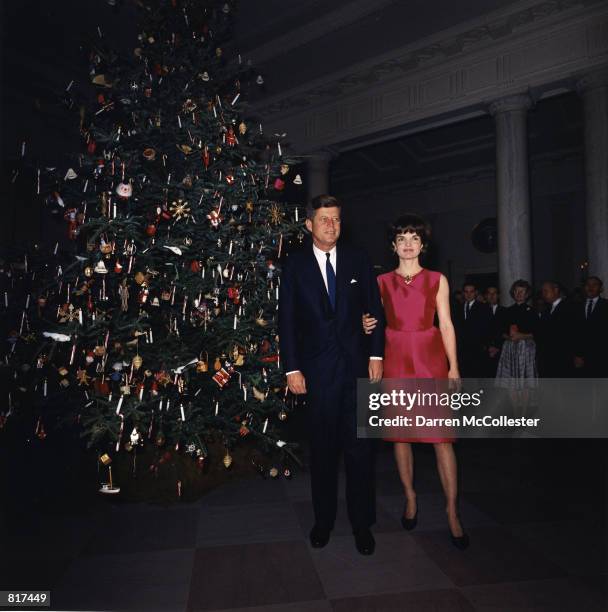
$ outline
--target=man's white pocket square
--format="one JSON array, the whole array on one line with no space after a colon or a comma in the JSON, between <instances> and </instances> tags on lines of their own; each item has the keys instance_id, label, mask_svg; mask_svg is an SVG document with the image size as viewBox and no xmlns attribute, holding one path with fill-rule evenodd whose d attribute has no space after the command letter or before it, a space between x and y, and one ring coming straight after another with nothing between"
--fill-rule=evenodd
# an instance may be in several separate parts
<instances>
[{"instance_id":1,"label":"man's white pocket square","mask_svg":"<svg viewBox=\"0 0 608 612\"><path fill-rule=\"evenodd\" d=\"M358 282L357 279L353 278L354 279L351 279L350 283L353 284L357 283Z\"/></svg>"}]
</instances>

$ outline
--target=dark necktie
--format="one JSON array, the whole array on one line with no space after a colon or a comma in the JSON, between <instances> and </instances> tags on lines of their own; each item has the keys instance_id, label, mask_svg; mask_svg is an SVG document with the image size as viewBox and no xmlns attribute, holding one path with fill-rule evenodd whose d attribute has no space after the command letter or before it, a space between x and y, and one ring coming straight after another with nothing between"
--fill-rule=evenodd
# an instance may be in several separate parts
<instances>
[{"instance_id":1,"label":"dark necktie","mask_svg":"<svg viewBox=\"0 0 608 612\"><path fill-rule=\"evenodd\" d=\"M593 301L592 299L588 299L587 304L586 315L586 317L588 320L591 315L593 307Z\"/></svg>"},{"instance_id":2,"label":"dark necktie","mask_svg":"<svg viewBox=\"0 0 608 612\"><path fill-rule=\"evenodd\" d=\"M465 319L467 319L470 317L471 309L472 306L471 302L467 302L466 307L466 312Z\"/></svg>"},{"instance_id":3,"label":"dark necktie","mask_svg":"<svg viewBox=\"0 0 608 612\"><path fill-rule=\"evenodd\" d=\"M332 265L330 261L330 254L329 251L326 255L326 268L327 286L329 298L333 309L335 309L336 293L336 277L335 272Z\"/></svg>"}]
</instances>

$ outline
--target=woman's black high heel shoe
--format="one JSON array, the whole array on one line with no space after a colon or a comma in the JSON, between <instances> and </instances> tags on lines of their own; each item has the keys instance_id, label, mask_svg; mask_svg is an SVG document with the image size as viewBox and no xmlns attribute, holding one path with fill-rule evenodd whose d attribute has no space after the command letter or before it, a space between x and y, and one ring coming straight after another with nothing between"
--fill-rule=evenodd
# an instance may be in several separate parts
<instances>
[{"instance_id":1,"label":"woman's black high heel shoe","mask_svg":"<svg viewBox=\"0 0 608 612\"><path fill-rule=\"evenodd\" d=\"M469 536L465 533L461 536L454 536L450 531L451 540L453 544L457 549L461 550L465 550L469 545Z\"/></svg>"},{"instance_id":2,"label":"woman's black high heel shoe","mask_svg":"<svg viewBox=\"0 0 608 612\"><path fill-rule=\"evenodd\" d=\"M407 502L406 502L401 519L401 523L404 529L410 531L416 527L417 523L418 510L417 508L416 513L413 518L406 518L405 514L407 510Z\"/></svg>"}]
</instances>

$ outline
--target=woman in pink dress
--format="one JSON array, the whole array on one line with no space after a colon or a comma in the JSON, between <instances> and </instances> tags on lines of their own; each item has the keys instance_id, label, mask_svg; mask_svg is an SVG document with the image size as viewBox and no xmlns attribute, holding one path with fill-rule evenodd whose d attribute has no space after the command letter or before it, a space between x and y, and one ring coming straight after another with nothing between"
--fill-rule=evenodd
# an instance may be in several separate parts
<instances>
[{"instance_id":1,"label":"woman in pink dress","mask_svg":"<svg viewBox=\"0 0 608 612\"><path fill-rule=\"evenodd\" d=\"M426 251L430 235L430 226L418 215L408 214L396 220L391 229L391 245L399 260L397 269L377 277L386 317L384 368L384 377L396 379L435 379L439 385L451 378L456 384L460 377L456 354L456 338L450 314L448 281L443 274L423 268L419 262L420 254ZM459 550L468 547L468 537L461 525L457 510L457 467L452 437L436 432L434 436L408 439L390 439L394 444L394 452L399 473L405 491L406 501L401 521L404 528L409 531L416 526L418 513L416 494L413 484L414 463L411 442L425 442L434 444L438 472L446 498L446 512L452 542ZM375 327L376 320L365 316L363 322L367 334ZM438 315L439 327L434 326L435 313Z\"/></svg>"}]
</instances>

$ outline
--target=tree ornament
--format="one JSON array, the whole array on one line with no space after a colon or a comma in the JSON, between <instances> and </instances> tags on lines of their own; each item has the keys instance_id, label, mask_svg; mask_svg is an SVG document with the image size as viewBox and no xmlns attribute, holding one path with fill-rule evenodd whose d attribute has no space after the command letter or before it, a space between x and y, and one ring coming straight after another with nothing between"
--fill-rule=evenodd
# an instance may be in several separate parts
<instances>
[{"instance_id":1,"label":"tree ornament","mask_svg":"<svg viewBox=\"0 0 608 612\"><path fill-rule=\"evenodd\" d=\"M238 127L240 135L245 135L247 131L247 125L243 122L241 122Z\"/></svg>"},{"instance_id":2,"label":"tree ornament","mask_svg":"<svg viewBox=\"0 0 608 612\"><path fill-rule=\"evenodd\" d=\"M223 463L226 469L230 468L233 462L233 459L229 452L227 451L223 459Z\"/></svg>"},{"instance_id":3,"label":"tree ornament","mask_svg":"<svg viewBox=\"0 0 608 612\"><path fill-rule=\"evenodd\" d=\"M280 421L286 421L288 416L286 411L283 409L281 409L277 415Z\"/></svg>"},{"instance_id":4,"label":"tree ornament","mask_svg":"<svg viewBox=\"0 0 608 612\"><path fill-rule=\"evenodd\" d=\"M141 285L145 282L146 278L145 274L141 271L137 271L134 276L134 278L135 282L139 285Z\"/></svg>"},{"instance_id":5,"label":"tree ornament","mask_svg":"<svg viewBox=\"0 0 608 612\"><path fill-rule=\"evenodd\" d=\"M203 164L206 170L209 166L210 162L210 156L209 151L207 146L205 146L203 150L202 155Z\"/></svg>"},{"instance_id":6,"label":"tree ornament","mask_svg":"<svg viewBox=\"0 0 608 612\"><path fill-rule=\"evenodd\" d=\"M219 209L215 208L206 215L207 219L209 219L212 227L217 228L219 227L219 225L223 219L219 212Z\"/></svg>"},{"instance_id":7,"label":"tree ornament","mask_svg":"<svg viewBox=\"0 0 608 612\"><path fill-rule=\"evenodd\" d=\"M151 223L146 226L146 230L145 230L147 237L151 237L155 236L157 229L156 225Z\"/></svg>"},{"instance_id":8,"label":"tree ornament","mask_svg":"<svg viewBox=\"0 0 608 612\"><path fill-rule=\"evenodd\" d=\"M156 157L156 151L152 148L145 148L143 152L143 157L148 161L154 161Z\"/></svg>"},{"instance_id":9,"label":"tree ornament","mask_svg":"<svg viewBox=\"0 0 608 612\"><path fill-rule=\"evenodd\" d=\"M132 183L126 183L122 182L117 185L115 192L122 199L127 199L131 197L133 193Z\"/></svg>"},{"instance_id":10,"label":"tree ornament","mask_svg":"<svg viewBox=\"0 0 608 612\"><path fill-rule=\"evenodd\" d=\"M269 213L271 223L275 225L279 225L283 220L284 214L278 204L275 203L271 205Z\"/></svg>"},{"instance_id":11,"label":"tree ornament","mask_svg":"<svg viewBox=\"0 0 608 612\"><path fill-rule=\"evenodd\" d=\"M289 170L289 165L287 164L281 164L280 167L280 174L284 176L284 175L288 174Z\"/></svg>"},{"instance_id":12,"label":"tree ornament","mask_svg":"<svg viewBox=\"0 0 608 612\"><path fill-rule=\"evenodd\" d=\"M183 199L179 199L173 202L169 209L173 217L178 221L185 217L189 216L191 211L187 201L181 200Z\"/></svg>"},{"instance_id":13,"label":"tree ornament","mask_svg":"<svg viewBox=\"0 0 608 612\"><path fill-rule=\"evenodd\" d=\"M233 126L229 126L226 135L226 144L231 147L235 146L236 142L237 142L236 137Z\"/></svg>"},{"instance_id":14,"label":"tree ornament","mask_svg":"<svg viewBox=\"0 0 608 612\"><path fill-rule=\"evenodd\" d=\"M142 366L143 362L143 358L138 354L133 357L132 362L133 366L136 371Z\"/></svg>"}]
</instances>

